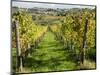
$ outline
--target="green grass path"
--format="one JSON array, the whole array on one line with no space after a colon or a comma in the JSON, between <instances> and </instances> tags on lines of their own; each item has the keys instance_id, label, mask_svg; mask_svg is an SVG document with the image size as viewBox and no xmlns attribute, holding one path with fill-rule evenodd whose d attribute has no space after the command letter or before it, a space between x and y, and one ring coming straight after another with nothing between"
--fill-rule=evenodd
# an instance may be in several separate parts
<instances>
[{"instance_id":1,"label":"green grass path","mask_svg":"<svg viewBox=\"0 0 100 75\"><path fill-rule=\"evenodd\" d=\"M43 38L43 39L39 45L40 46L36 49L35 50L32 54L30 58L29 56L26 61L26 65L25 66L27 70L30 70L27 72L41 72L56 71L71 70L74 70L76 68L76 64L70 60L69 61L70 57L69 59L68 54L66 51L66 50L63 49L63 46L59 41L55 40L55 38L54 34L50 32L46 32L46 33Z\"/></svg>"}]
</instances>

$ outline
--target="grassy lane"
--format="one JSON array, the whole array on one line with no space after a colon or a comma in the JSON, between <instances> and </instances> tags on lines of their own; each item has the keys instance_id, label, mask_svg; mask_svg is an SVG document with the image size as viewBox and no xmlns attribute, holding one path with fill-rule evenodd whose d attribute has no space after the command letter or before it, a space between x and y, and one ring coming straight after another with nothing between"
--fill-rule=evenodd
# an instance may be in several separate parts
<instances>
[{"instance_id":1,"label":"grassy lane","mask_svg":"<svg viewBox=\"0 0 100 75\"><path fill-rule=\"evenodd\" d=\"M32 56L27 58L25 62L26 62L25 67L25 69L29 72L40 72L55 71L68 70L72 70L77 69L76 64L73 62L72 61L70 57L66 51L66 50L63 49L63 45L58 41L55 40L55 37L53 33L49 32L47 32L44 37L40 44L39 43L39 47L36 49L35 50L32 54Z\"/></svg>"}]
</instances>

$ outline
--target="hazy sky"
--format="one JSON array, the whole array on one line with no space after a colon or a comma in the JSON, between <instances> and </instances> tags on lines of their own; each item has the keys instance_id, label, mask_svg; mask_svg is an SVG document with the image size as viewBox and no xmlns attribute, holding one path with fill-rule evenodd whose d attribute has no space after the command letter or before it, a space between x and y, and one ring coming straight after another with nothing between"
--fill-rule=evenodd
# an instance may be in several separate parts
<instances>
[{"instance_id":1,"label":"hazy sky","mask_svg":"<svg viewBox=\"0 0 100 75\"><path fill-rule=\"evenodd\" d=\"M64 8L68 9L71 8L96 8L94 6L90 6L76 5L69 5L65 4L67 5L63 4L51 4L47 3L49 4L45 3L41 3L31 2L24 2L12 1L12 6L15 6L23 8L31 8L35 7L46 8L59 8L63 9Z\"/></svg>"}]
</instances>

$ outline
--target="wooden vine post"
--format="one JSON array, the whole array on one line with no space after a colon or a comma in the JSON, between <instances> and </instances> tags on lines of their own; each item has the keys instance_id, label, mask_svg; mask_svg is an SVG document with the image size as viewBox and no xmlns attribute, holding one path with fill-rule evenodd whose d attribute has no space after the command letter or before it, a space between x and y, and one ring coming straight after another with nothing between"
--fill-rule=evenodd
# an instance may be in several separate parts
<instances>
[{"instance_id":1,"label":"wooden vine post","mask_svg":"<svg viewBox=\"0 0 100 75\"><path fill-rule=\"evenodd\" d=\"M17 20L14 21L15 31L16 43L16 51L17 63L16 61L17 70L21 72L23 69L22 59L20 46L20 42L19 39L20 41L19 34L19 24Z\"/></svg>"},{"instance_id":2,"label":"wooden vine post","mask_svg":"<svg viewBox=\"0 0 100 75\"><path fill-rule=\"evenodd\" d=\"M81 52L81 64L85 65L84 64L85 56L86 44L86 36L88 23L88 18L86 18L85 22L84 31L83 38L83 42Z\"/></svg>"}]
</instances>

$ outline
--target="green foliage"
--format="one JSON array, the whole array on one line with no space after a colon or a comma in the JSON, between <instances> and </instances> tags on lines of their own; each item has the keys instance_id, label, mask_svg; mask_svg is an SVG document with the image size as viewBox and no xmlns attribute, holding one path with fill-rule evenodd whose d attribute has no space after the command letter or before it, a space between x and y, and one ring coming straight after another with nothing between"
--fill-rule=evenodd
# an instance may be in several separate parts
<instances>
[{"instance_id":1,"label":"green foliage","mask_svg":"<svg viewBox=\"0 0 100 75\"><path fill-rule=\"evenodd\" d=\"M26 51L28 48L29 43L30 45L35 43L40 36L41 38L41 34L42 36L45 31L46 33L47 26L45 26L45 27L40 25L36 25L32 19L32 16L27 13L28 12L24 12L20 11L22 12L18 12L14 14L12 19L17 20L19 24L19 29L20 43L22 53ZM15 36L14 34L13 39Z\"/></svg>"},{"instance_id":2,"label":"green foliage","mask_svg":"<svg viewBox=\"0 0 100 75\"><path fill-rule=\"evenodd\" d=\"M94 61L96 61L96 52L95 48L90 48L92 49L88 50L87 54L86 52L87 58L88 58Z\"/></svg>"},{"instance_id":3,"label":"green foliage","mask_svg":"<svg viewBox=\"0 0 100 75\"><path fill-rule=\"evenodd\" d=\"M82 36L84 36L86 21L87 18L88 22L87 28L86 39L86 50L88 50L93 49L96 45L96 26L95 22L96 22L95 20L97 19L94 19L95 15L95 11L93 10L86 9L82 9L82 10L78 12L76 10L75 12L73 11L74 12L70 11L72 12L68 11L71 13L68 13L63 21L57 25L55 25L51 26L51 30L55 33L58 39L59 40L64 43L65 48L76 52L76 53L80 54L80 52L82 48L83 43L84 39L83 41L84 37ZM91 55L89 54L91 57L92 53L90 51ZM95 56L94 54L93 57ZM95 55L95 52L94 53Z\"/></svg>"},{"instance_id":4,"label":"green foliage","mask_svg":"<svg viewBox=\"0 0 100 75\"><path fill-rule=\"evenodd\" d=\"M86 46L85 55L86 59L92 60L95 61L96 59L96 28L95 10L89 9L76 9L78 10L73 9L73 11L71 10L63 14L59 13L60 14L59 18L50 17L50 15L46 17L47 16L42 15L42 14L38 16L33 16L26 12L20 11L12 15L12 20L17 20L19 24L19 30L20 42L21 52L25 54L25 53L28 49L28 46L35 46L35 48L33 47L29 48L34 51L33 52L31 56L33 57L28 57L23 61L25 61L24 65L26 69L30 69L30 71L35 72L43 72L52 71L69 70L73 70L80 69L79 65L80 63L80 56L82 48L84 41L84 34L85 30L86 20L88 20L86 36ZM13 45L16 45L15 31L12 31L12 39ZM15 50L13 48L13 57L15 58ZM14 64L16 61L14 58ZM15 69L15 65L12 66L14 66L13 68ZM46 22L44 20L45 18ZM38 42L41 41L41 43ZM13 46L14 48L16 47L14 46ZM88 67L91 68L91 67L92 66ZM46 33L45 35L43 34ZM38 48L37 46L38 43ZM78 68L77 66L78 64ZM87 67L86 69L88 69Z\"/></svg>"}]
</instances>

